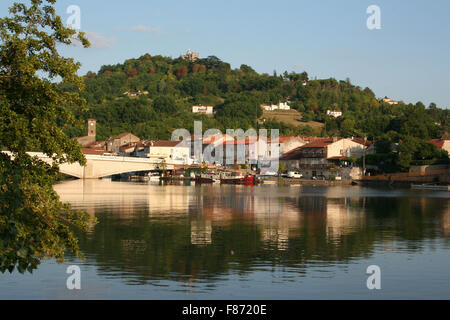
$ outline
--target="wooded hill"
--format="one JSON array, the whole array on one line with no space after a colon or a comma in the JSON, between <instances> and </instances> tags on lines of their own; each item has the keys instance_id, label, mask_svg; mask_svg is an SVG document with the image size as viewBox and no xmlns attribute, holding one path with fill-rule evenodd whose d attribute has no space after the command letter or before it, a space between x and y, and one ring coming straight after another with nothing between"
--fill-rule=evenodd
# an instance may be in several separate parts
<instances>
[{"instance_id":1,"label":"wooded hill","mask_svg":"<svg viewBox=\"0 0 450 320\"><path fill-rule=\"evenodd\" d=\"M371 140L377 140L387 136L392 140L400 140L403 135L424 140L439 137L450 128L450 110L439 109L433 104L427 108L421 103L391 105L379 100L369 88L362 88L352 84L349 79L342 81L333 79L311 80L307 73L259 74L249 66L243 65L238 69L232 69L229 64L214 56L192 62L185 60L147 54L137 59L130 59L121 64L103 66L97 73L89 72L85 77L85 90L82 94L90 109L86 112L73 111L80 120L80 127L67 129L67 133L72 136L84 135L84 119L95 118L98 122L98 139L106 139L122 132L129 131L144 139L168 139L174 129L185 128L193 132L193 120L202 120L204 129L215 128L223 130L227 128L279 128L283 135L355 136L366 136ZM263 113L259 105L283 102L291 100L291 107L301 113L303 123L296 125L287 122L267 121L263 124L256 124ZM197 104L214 105L217 114L213 117L192 114L192 106ZM326 111L331 109L343 111L343 117L336 119L326 116ZM146 92L136 97L129 97L124 92ZM320 122L324 126L307 126L308 121ZM61 85L65 91L72 89Z\"/></svg>"}]
</instances>

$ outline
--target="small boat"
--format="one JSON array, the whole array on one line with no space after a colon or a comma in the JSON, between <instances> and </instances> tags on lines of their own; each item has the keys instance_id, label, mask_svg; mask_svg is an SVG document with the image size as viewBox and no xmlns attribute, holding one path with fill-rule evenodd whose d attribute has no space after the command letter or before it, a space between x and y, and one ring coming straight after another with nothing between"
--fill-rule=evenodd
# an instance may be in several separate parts
<instances>
[{"instance_id":1,"label":"small boat","mask_svg":"<svg viewBox=\"0 0 450 320\"><path fill-rule=\"evenodd\" d=\"M240 175L238 176L226 176L221 178L220 180L221 184L237 184L252 185L256 183L256 181L255 177L251 175L248 175L244 176Z\"/></svg>"},{"instance_id":2,"label":"small boat","mask_svg":"<svg viewBox=\"0 0 450 320\"><path fill-rule=\"evenodd\" d=\"M199 174L201 175L197 175L194 181L199 184L209 184L218 183L220 182L220 178L217 175L213 174Z\"/></svg>"},{"instance_id":3,"label":"small boat","mask_svg":"<svg viewBox=\"0 0 450 320\"><path fill-rule=\"evenodd\" d=\"M161 177L159 173L155 172L156 173L149 173L148 176L150 182L159 182L161 179Z\"/></svg>"},{"instance_id":4,"label":"small boat","mask_svg":"<svg viewBox=\"0 0 450 320\"><path fill-rule=\"evenodd\" d=\"M130 181L139 182L145 182L149 181L149 177L147 176L141 176L135 175L130 177Z\"/></svg>"}]
</instances>

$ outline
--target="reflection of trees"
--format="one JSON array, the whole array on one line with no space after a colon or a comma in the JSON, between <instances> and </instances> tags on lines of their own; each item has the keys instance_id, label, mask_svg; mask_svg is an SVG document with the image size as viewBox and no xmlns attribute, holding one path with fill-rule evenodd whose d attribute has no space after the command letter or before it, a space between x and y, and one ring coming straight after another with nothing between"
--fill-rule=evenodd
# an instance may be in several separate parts
<instances>
[{"instance_id":1,"label":"reflection of trees","mask_svg":"<svg viewBox=\"0 0 450 320\"><path fill-rule=\"evenodd\" d=\"M231 271L243 273L248 272L262 264L272 266L278 265L306 269L307 264L318 261L333 262L347 261L356 258L369 256L379 244L406 240L410 250L420 250L422 240L441 238L443 234L448 234L449 216L447 199L434 198L377 198L373 197L329 198L318 196L304 196L300 193L275 194L256 188L248 189L197 187L186 193L176 189L176 196L160 197L166 202L150 209L152 199L146 207L140 206L127 215L120 214L120 209L96 209L95 213L100 222L93 233L81 238L81 247L89 259L94 259L102 274L114 274L127 278L131 277L142 282L154 279L167 279L194 282L198 279L215 279ZM173 214L181 209L185 214Z\"/></svg>"}]
</instances>

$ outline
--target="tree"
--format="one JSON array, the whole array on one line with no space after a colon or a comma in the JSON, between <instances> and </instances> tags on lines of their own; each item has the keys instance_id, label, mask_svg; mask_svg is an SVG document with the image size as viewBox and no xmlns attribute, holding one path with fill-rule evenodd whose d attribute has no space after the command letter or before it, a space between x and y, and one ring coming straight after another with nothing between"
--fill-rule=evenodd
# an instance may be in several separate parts
<instances>
[{"instance_id":1,"label":"tree","mask_svg":"<svg viewBox=\"0 0 450 320\"><path fill-rule=\"evenodd\" d=\"M156 98L153 103L153 107L156 112L165 113L173 113L177 111L176 101L170 96L162 95Z\"/></svg>"},{"instance_id":2,"label":"tree","mask_svg":"<svg viewBox=\"0 0 450 320\"><path fill-rule=\"evenodd\" d=\"M31 272L37 268L42 258L56 258L59 262L63 261L65 251L69 250L82 258L72 227L76 227L86 231L89 227L89 217L87 213L73 212L68 205L62 204L52 186L59 175L58 164L78 162L84 165L85 159L77 142L68 138L63 132L61 127L75 122L74 116L69 112L69 108L78 109L86 103L78 96L83 87L82 79L76 73L80 65L71 59L60 56L57 50L57 44L70 44L75 40L81 42L85 48L90 44L81 32L75 36L76 32L65 27L55 12L55 0L32 0L30 6L16 2L10 9L11 16L0 19L0 146L12 152L12 157L0 152L0 272L17 270L22 273ZM54 165L49 165L36 158L32 158L26 151L41 151L54 160ZM63 84L70 85L77 89L70 92L62 92L54 81L59 78Z\"/></svg>"}]
</instances>

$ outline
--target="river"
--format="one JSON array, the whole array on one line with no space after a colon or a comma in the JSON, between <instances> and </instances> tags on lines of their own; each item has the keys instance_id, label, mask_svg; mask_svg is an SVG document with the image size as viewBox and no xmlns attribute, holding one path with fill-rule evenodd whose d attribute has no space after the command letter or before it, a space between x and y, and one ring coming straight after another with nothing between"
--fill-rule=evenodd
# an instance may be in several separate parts
<instances>
[{"instance_id":1,"label":"river","mask_svg":"<svg viewBox=\"0 0 450 320\"><path fill-rule=\"evenodd\" d=\"M263 185L259 186L181 185L154 185L103 180L83 181L64 181L54 187L63 202L71 203L74 209L85 210L100 221L87 234L79 234L81 248L87 259L83 261L68 255L66 265L47 260L31 275L10 274L0 275L0 299L450 299L450 192L380 189L357 187L291 186ZM71 265L78 265L81 270L81 290L67 290L67 267ZM369 290L367 286L367 268L373 265L380 266L381 290Z\"/></svg>"}]
</instances>

